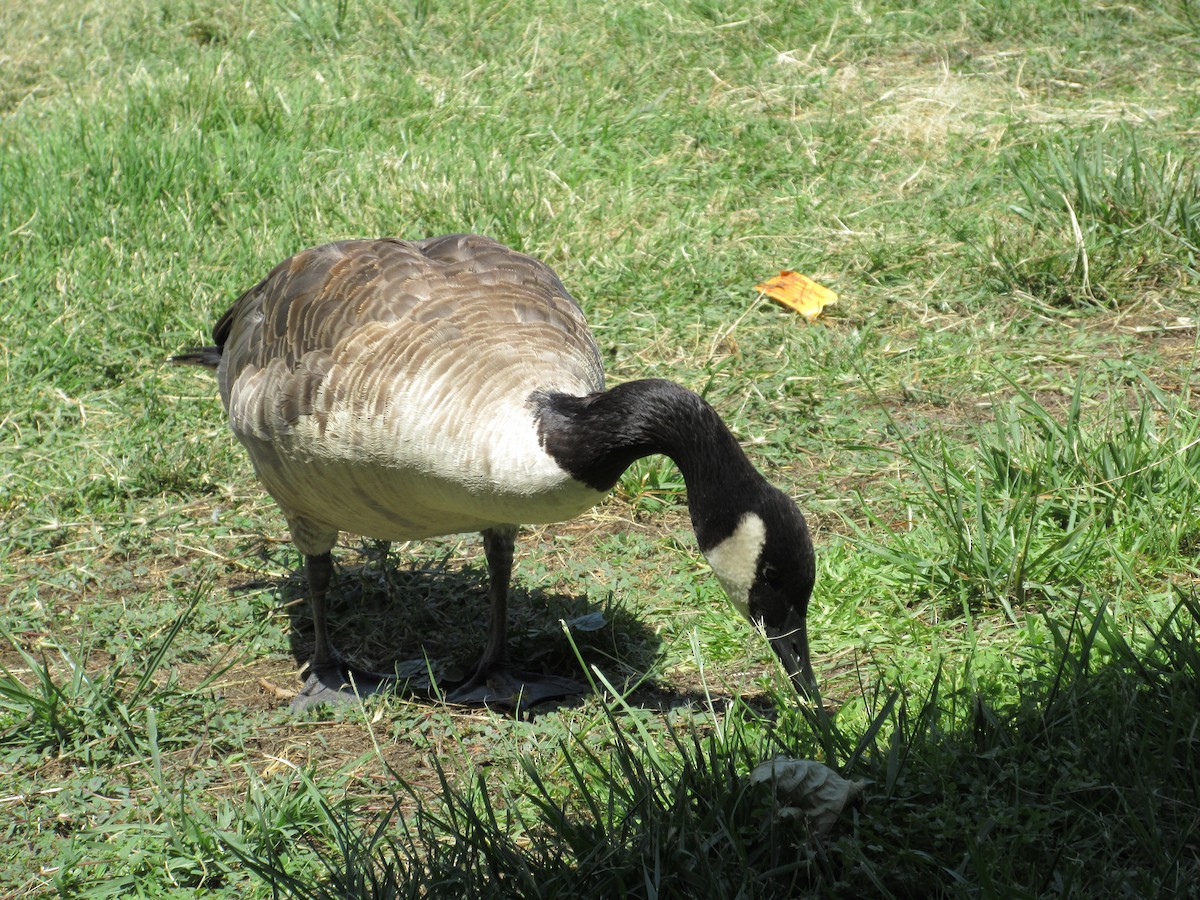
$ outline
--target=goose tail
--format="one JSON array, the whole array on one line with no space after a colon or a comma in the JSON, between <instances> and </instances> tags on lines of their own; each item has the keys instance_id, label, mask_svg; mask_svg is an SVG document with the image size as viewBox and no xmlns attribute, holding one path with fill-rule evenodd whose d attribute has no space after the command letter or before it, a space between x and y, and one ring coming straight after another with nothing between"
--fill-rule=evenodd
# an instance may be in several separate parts
<instances>
[{"instance_id":1,"label":"goose tail","mask_svg":"<svg viewBox=\"0 0 1200 900\"><path fill-rule=\"evenodd\" d=\"M222 348L215 346L192 347L185 352L171 356L168 361L177 364L184 364L197 365L209 368L216 369L220 364L222 352Z\"/></svg>"}]
</instances>

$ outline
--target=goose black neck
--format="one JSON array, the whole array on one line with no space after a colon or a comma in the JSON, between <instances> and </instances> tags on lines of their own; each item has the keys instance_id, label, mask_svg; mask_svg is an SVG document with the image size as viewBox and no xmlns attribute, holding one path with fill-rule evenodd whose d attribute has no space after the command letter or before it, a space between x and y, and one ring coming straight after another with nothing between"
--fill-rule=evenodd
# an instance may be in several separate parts
<instances>
[{"instance_id":1,"label":"goose black neck","mask_svg":"<svg viewBox=\"0 0 1200 900\"><path fill-rule=\"evenodd\" d=\"M685 481L692 520L702 547L708 532L714 536L727 534L747 507L749 498L764 488L766 482L749 461L737 441L715 411L702 397L670 381L649 379L622 384L611 389L581 397L538 391L531 399L536 414L542 446L562 468L578 480L599 491L608 491L635 459L663 453L675 462Z\"/></svg>"}]
</instances>

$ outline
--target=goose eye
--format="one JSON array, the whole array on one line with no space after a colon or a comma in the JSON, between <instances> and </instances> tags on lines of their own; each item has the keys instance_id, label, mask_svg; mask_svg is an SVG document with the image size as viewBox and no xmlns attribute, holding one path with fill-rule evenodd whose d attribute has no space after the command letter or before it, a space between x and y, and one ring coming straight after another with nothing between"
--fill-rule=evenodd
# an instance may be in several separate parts
<instances>
[{"instance_id":1,"label":"goose eye","mask_svg":"<svg viewBox=\"0 0 1200 900\"><path fill-rule=\"evenodd\" d=\"M778 567L769 562L764 562L762 566L761 577L763 581L770 582L776 580L780 573Z\"/></svg>"}]
</instances>

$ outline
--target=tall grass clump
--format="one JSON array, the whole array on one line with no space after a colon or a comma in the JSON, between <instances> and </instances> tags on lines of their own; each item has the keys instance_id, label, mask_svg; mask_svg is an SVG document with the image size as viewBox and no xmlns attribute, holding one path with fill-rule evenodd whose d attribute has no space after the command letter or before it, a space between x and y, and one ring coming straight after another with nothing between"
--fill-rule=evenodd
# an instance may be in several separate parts
<instances>
[{"instance_id":1,"label":"tall grass clump","mask_svg":"<svg viewBox=\"0 0 1200 900\"><path fill-rule=\"evenodd\" d=\"M83 642L75 653L61 647L53 647L53 658L26 648L14 636L5 635L22 664L18 667L0 663L0 744L20 744L41 753L48 752L92 762L111 759L112 755L137 757L149 753L147 741L158 746L160 721L169 727L163 736L173 744L189 743L196 718L204 718L201 696L194 690L184 690L170 673L162 685L154 680L163 667L172 646L199 603L198 593L152 647L125 647L113 661L97 666L91 662L91 648Z\"/></svg>"},{"instance_id":2,"label":"tall grass clump","mask_svg":"<svg viewBox=\"0 0 1200 900\"><path fill-rule=\"evenodd\" d=\"M1200 808L1200 760L1195 751L1195 729L1200 726L1200 649L1200 603L1194 595L1183 595L1163 625L1127 633L1095 597L1084 597L1071 614L1045 616L1044 624L1053 637L1045 656L1039 654L1013 700L993 704L969 688L969 680L941 678L927 694L903 697L898 708L887 754L870 760L876 789L854 839L839 846L881 896L1177 896L1200 872L1200 846L1196 815ZM1121 861L1117 866L1095 865L1099 859Z\"/></svg>"},{"instance_id":3,"label":"tall grass clump","mask_svg":"<svg viewBox=\"0 0 1200 900\"><path fill-rule=\"evenodd\" d=\"M1105 582L1118 572L1136 583L1136 560L1157 564L1196 539L1200 497L1200 421L1187 403L1152 386L1136 392L1129 406L1120 394L1103 403L1106 413L1088 412L1079 380L1065 409L1053 410L1016 384L1013 400L997 409L992 423L972 428L970 440L951 439L943 432L904 438L895 453L908 472L902 510L887 519L868 504L864 509L873 529L857 529L857 540L870 567L882 581L952 608L1003 608L1012 618L1015 608L1031 601L1069 601L1084 585Z\"/></svg>"},{"instance_id":4,"label":"tall grass clump","mask_svg":"<svg viewBox=\"0 0 1200 900\"><path fill-rule=\"evenodd\" d=\"M548 898L579 894L598 897L699 896L780 897L811 889L828 879L827 860L807 841L805 824L773 816L768 796L746 782L746 772L773 748L780 751L782 736L763 737L761 717L740 704L725 712L723 721L692 718L668 729L666 742L645 729L646 713L617 701L600 724L601 733L566 738L560 746L565 783L555 783L528 756L522 761L527 787L523 794L499 793L483 774L458 784L438 764L439 794L423 798L398 779L391 809L371 822L324 804L324 830L309 841L326 872L319 883L292 874L292 868L307 868L293 848L279 846L267 853L252 853L237 837L228 838L231 847L274 889L294 898L365 898L445 896ZM816 749L810 734L800 738L810 752Z\"/></svg>"},{"instance_id":5,"label":"tall grass clump","mask_svg":"<svg viewBox=\"0 0 1200 900\"><path fill-rule=\"evenodd\" d=\"M721 720L692 719L671 729L666 744L638 727L633 710L618 701L600 724L608 750L599 753L584 735L562 743L566 783L553 786L530 757L523 761L528 786L522 794L498 793L482 774L457 785L439 765L436 796L420 796L397 777L392 804L380 815L363 817L324 799L314 784L307 806L320 814L301 844L249 843L227 831L223 840L274 893L295 898L496 897L649 897L912 896L1171 895L1200 874L1200 763L1193 740L1200 723L1200 601L1184 595L1162 626L1134 636L1122 634L1103 606L1078 603L1066 618L1046 617L1047 646L1012 700L993 705L973 691L965 672L944 671L925 690L876 690L865 717L850 712L794 711L769 719L741 704L725 711ZM865 803L846 809L832 833L816 833L804 819L779 815L779 797L747 783L747 771L764 757L822 755L821 744L838 755L827 759L865 787ZM1120 858L1120 866L1091 866L1095 858Z\"/></svg>"},{"instance_id":6,"label":"tall grass clump","mask_svg":"<svg viewBox=\"0 0 1200 900\"><path fill-rule=\"evenodd\" d=\"M1061 138L1038 141L1018 151L1010 161L1010 172L1021 199L1009 209L1026 228L1000 231L992 249L991 269L1004 290L1024 292L1052 307L1125 307L1127 298L1139 290L1170 288L1200 276L1200 177L1189 154L1147 151L1135 132L1122 129L1115 138L1106 134L1074 141Z\"/></svg>"}]
</instances>

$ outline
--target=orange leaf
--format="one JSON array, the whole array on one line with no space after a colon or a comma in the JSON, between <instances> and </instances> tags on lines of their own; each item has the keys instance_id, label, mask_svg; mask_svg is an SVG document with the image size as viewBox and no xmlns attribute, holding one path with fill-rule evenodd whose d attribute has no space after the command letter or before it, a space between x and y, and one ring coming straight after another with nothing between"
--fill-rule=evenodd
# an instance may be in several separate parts
<instances>
[{"instance_id":1,"label":"orange leaf","mask_svg":"<svg viewBox=\"0 0 1200 900\"><path fill-rule=\"evenodd\" d=\"M827 305L837 302L838 294L800 273L784 270L777 276L755 286L755 288L785 306L803 315L810 320L815 319Z\"/></svg>"}]
</instances>

